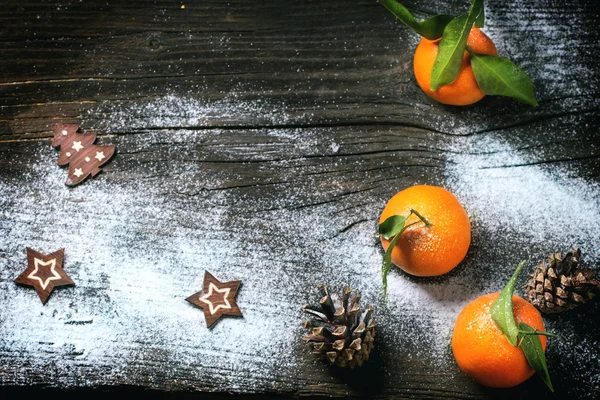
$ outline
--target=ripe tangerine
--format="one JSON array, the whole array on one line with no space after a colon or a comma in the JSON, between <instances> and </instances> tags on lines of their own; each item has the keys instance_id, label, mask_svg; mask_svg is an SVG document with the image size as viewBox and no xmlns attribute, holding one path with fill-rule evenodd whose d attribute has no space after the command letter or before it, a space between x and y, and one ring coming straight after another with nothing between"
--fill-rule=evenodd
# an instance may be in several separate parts
<instances>
[{"instance_id":1,"label":"ripe tangerine","mask_svg":"<svg viewBox=\"0 0 600 400\"><path fill-rule=\"evenodd\" d=\"M478 86L470 62L471 57L468 51L464 51L462 63L458 77L454 82L443 86L434 91L430 89L431 74L434 63L437 56L440 39L434 40L429 40L423 37L414 53L414 71L417 82L425 94L441 103L453 105L469 105L477 102L482 99L485 95ZM467 39L467 46L474 54L484 54L498 56L497 50L493 42L478 27L473 27Z\"/></svg>"},{"instance_id":2,"label":"ripe tangerine","mask_svg":"<svg viewBox=\"0 0 600 400\"><path fill-rule=\"evenodd\" d=\"M431 224L428 228L422 222L406 229L396 244L391 255L392 262L409 274L420 276L435 276L444 274L456 267L464 258L468 250L471 239L470 223L467 213L453 194L440 187L425 185L416 185L399 192L388 201L379 219L380 224L393 214L407 216L412 208L426 218ZM419 220L413 213L406 221L406 225ZM390 241L381 237L382 246L387 251Z\"/></svg>"},{"instance_id":3,"label":"ripe tangerine","mask_svg":"<svg viewBox=\"0 0 600 400\"><path fill-rule=\"evenodd\" d=\"M480 297L471 302L460 312L455 323L452 339L452 350L460 369L480 384L490 387L499 388L506 388L518 385L531 377L535 371L529 364L521 348L511 345L508 340L491 317L490 308L498 297L500 293L491 293ZM543 321L541 315L537 309L519 296L513 295L513 314L517 323L524 322L537 330L544 331ZM546 336L539 336L543 349L546 350Z\"/></svg>"}]
</instances>

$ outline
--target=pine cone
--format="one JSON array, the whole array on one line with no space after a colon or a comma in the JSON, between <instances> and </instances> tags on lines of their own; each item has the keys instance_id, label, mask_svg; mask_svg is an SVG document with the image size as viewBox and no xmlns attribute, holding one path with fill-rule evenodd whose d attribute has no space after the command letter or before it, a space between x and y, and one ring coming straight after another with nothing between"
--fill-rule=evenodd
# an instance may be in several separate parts
<instances>
[{"instance_id":1,"label":"pine cone","mask_svg":"<svg viewBox=\"0 0 600 400\"><path fill-rule=\"evenodd\" d=\"M372 317L374 307L370 306L362 313L359 304L360 296L357 291L353 294L351 288L345 288L339 296L331 296L328 289L325 285L317 285L322 296L319 307L304 306L304 311L313 317L302 322L304 327L312 331L302 338L312 347L313 353L322 357L329 361L330 365L353 368L361 365L368 360L370 352L373 348L375 333L375 321Z\"/></svg>"},{"instance_id":2,"label":"pine cone","mask_svg":"<svg viewBox=\"0 0 600 400\"><path fill-rule=\"evenodd\" d=\"M541 311L547 313L556 313L569 310L587 302L600 291L600 286L595 276L595 272L590 269L579 269L580 250L576 249L563 256L560 252L550 255L547 262L542 262L538 265L525 286L526 295L531 303Z\"/></svg>"}]
</instances>

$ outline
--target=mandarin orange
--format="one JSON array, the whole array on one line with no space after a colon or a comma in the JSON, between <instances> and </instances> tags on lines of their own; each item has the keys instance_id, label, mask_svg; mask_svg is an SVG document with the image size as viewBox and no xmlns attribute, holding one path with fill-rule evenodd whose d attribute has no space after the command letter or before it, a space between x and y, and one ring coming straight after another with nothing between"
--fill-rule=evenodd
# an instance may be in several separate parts
<instances>
[{"instance_id":1,"label":"mandarin orange","mask_svg":"<svg viewBox=\"0 0 600 400\"><path fill-rule=\"evenodd\" d=\"M482 99L485 95L478 86L470 62L470 55L468 51L464 52L461 68L457 79L453 82L443 86L434 91L430 90L431 74L434 63L437 56L440 39L434 40L429 40L423 37L414 53L414 71L417 82L425 94L441 103L460 106L472 104ZM495 45L479 28L473 27L468 37L467 44L467 48L471 51L476 54L498 55Z\"/></svg>"},{"instance_id":2,"label":"mandarin orange","mask_svg":"<svg viewBox=\"0 0 600 400\"><path fill-rule=\"evenodd\" d=\"M458 265L466 255L471 239L470 221L463 207L452 193L440 187L424 185L417 185L408 188L396 194L388 201L379 219L380 224L392 215L401 215L408 217L412 208L418 212L430 222L429 227L422 223L416 224L406 229L402 234L391 253L391 259L394 264L410 274L418 276L437 276L448 272ZM406 225L419 220L413 213L406 221ZM390 241L381 237L382 246L387 250Z\"/></svg>"},{"instance_id":3,"label":"mandarin orange","mask_svg":"<svg viewBox=\"0 0 600 400\"><path fill-rule=\"evenodd\" d=\"M491 317L490 308L498 297L500 293L492 293L480 297L471 302L460 312L455 323L452 339L452 351L460 369L480 384L490 387L499 388L506 388L518 385L531 377L535 371L529 364L521 348L511 345L508 340ZM545 331L541 315L537 309L519 296L513 295L513 314L517 323L523 322L540 331ZM543 349L546 349L546 336L539 336Z\"/></svg>"}]
</instances>

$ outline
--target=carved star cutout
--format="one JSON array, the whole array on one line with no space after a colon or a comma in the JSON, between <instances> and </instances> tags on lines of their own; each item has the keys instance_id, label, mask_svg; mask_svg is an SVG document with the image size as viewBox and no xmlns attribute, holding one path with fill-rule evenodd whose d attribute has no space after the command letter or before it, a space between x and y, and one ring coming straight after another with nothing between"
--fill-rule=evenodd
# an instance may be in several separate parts
<instances>
[{"instance_id":1,"label":"carved star cutout","mask_svg":"<svg viewBox=\"0 0 600 400\"><path fill-rule=\"evenodd\" d=\"M231 289L229 288L220 289L211 282L209 285L209 292L200 297L199 300L209 305L209 310L211 315L214 315L220 308L227 309L231 309L231 306L227 298L229 295ZM218 304L220 297L212 292L223 294L223 304Z\"/></svg>"},{"instance_id":2,"label":"carved star cutout","mask_svg":"<svg viewBox=\"0 0 600 400\"><path fill-rule=\"evenodd\" d=\"M62 268L64 257L64 249L61 249L48 255L45 255L27 247L28 267L14 281L16 283L29 286L33 286L38 294L43 304L45 304L48 298L55 287L67 285L74 285L74 283Z\"/></svg>"},{"instance_id":3,"label":"carved star cutout","mask_svg":"<svg viewBox=\"0 0 600 400\"><path fill-rule=\"evenodd\" d=\"M56 259L52 259L49 261L45 262L37 258L34 258L34 270L26 277L38 281L43 290L45 290L50 282L51 281L60 280L61 276L56 272ZM42 273L43 267L50 267L49 273L52 276L43 276L46 275Z\"/></svg>"},{"instance_id":4,"label":"carved star cutout","mask_svg":"<svg viewBox=\"0 0 600 400\"><path fill-rule=\"evenodd\" d=\"M185 299L203 310L208 328L211 328L223 315L238 316L243 316L235 300L236 295L242 281L220 282L214 276L207 271L205 271L203 286L203 290L192 295Z\"/></svg>"},{"instance_id":5,"label":"carved star cutout","mask_svg":"<svg viewBox=\"0 0 600 400\"><path fill-rule=\"evenodd\" d=\"M81 141L74 141L73 144L72 149L76 150L78 152L82 149L83 149L84 146L82 146Z\"/></svg>"},{"instance_id":6,"label":"carved star cutout","mask_svg":"<svg viewBox=\"0 0 600 400\"><path fill-rule=\"evenodd\" d=\"M74 172L73 171L73 175L74 175L78 178L82 176L83 174L83 172L81 168L76 168Z\"/></svg>"},{"instance_id":7,"label":"carved star cutout","mask_svg":"<svg viewBox=\"0 0 600 400\"><path fill-rule=\"evenodd\" d=\"M106 158L103 152L96 152L96 154L94 158L95 158L99 161L101 161L105 158Z\"/></svg>"}]
</instances>

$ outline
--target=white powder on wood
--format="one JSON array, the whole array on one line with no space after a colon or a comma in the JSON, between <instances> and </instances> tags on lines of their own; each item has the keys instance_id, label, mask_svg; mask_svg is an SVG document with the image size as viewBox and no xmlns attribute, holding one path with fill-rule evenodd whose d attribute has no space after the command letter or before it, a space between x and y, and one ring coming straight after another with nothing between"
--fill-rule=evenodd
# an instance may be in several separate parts
<instances>
[{"instance_id":1,"label":"white powder on wood","mask_svg":"<svg viewBox=\"0 0 600 400\"><path fill-rule=\"evenodd\" d=\"M473 244L464 264L446 276L430 279L413 278L395 269L390 273L388 301L381 300L381 248L374 235L377 219L386 199L369 191L347 194L340 174L323 177L304 165L306 159L288 154L290 148L304 154L343 154L345 145L326 129L262 129L254 134L263 152L247 144L224 146L209 141L225 131L160 130L187 126L242 125L258 116L264 124L283 125L290 120L283 105L241 100L234 94L214 102L170 95L143 104L104 104L89 111L89 118L111 115L96 127L110 133L138 130L141 134L114 138L121 152L100 176L70 191L64 185L66 171L55 165L58 154L46 141L32 146L36 151L25 155L31 168L20 181L0 181L1 260L0 359L12 362L14 373L0 371L0 383L29 384L37 375L57 386L90 386L128 381L153 387L204 387L209 381L217 390L254 391L297 388L297 376L306 359L298 356L302 304L316 300L314 286L322 281L337 289L347 284L361 291L363 304L376 305L380 347L397 357L417 362L430 372L455 366L449 346L454 319L463 306L478 296L501 289L519 261L530 258L529 268L550 252L581 246L588 266L600 259L597 247L600 237L600 198L597 184L573 177L579 171L533 164L541 157L531 147L499 138L494 132L450 140L444 186L456 194L469 213L473 227ZM547 326L562 339L550 339L548 354L552 376L565 388L570 382L560 382L560 371L568 367L581 371L582 383L573 393L597 391L600 373L594 337L583 337L577 328L552 319ZM15 286L12 281L24 268L26 246L47 252L66 247L65 269L78 285L57 290L43 307L32 289ZM204 328L202 312L183 300L200 289L205 268L222 281L240 279L244 282L237 299L245 318L222 320L210 331ZM223 159L241 157L250 162L265 162L256 187L236 188L237 183L250 179L241 172L206 168L200 146L210 146ZM467 111L477 123L466 126L459 117L437 122L440 131L469 134L490 126ZM360 168L361 160L331 161L330 169ZM156 149L166 142L172 149L167 159L157 159ZM280 168L275 178L268 177L270 167ZM575 310L566 321L586 316ZM389 188L388 198L403 187ZM267 190L258 190L259 185L274 185Z\"/></svg>"}]
</instances>

